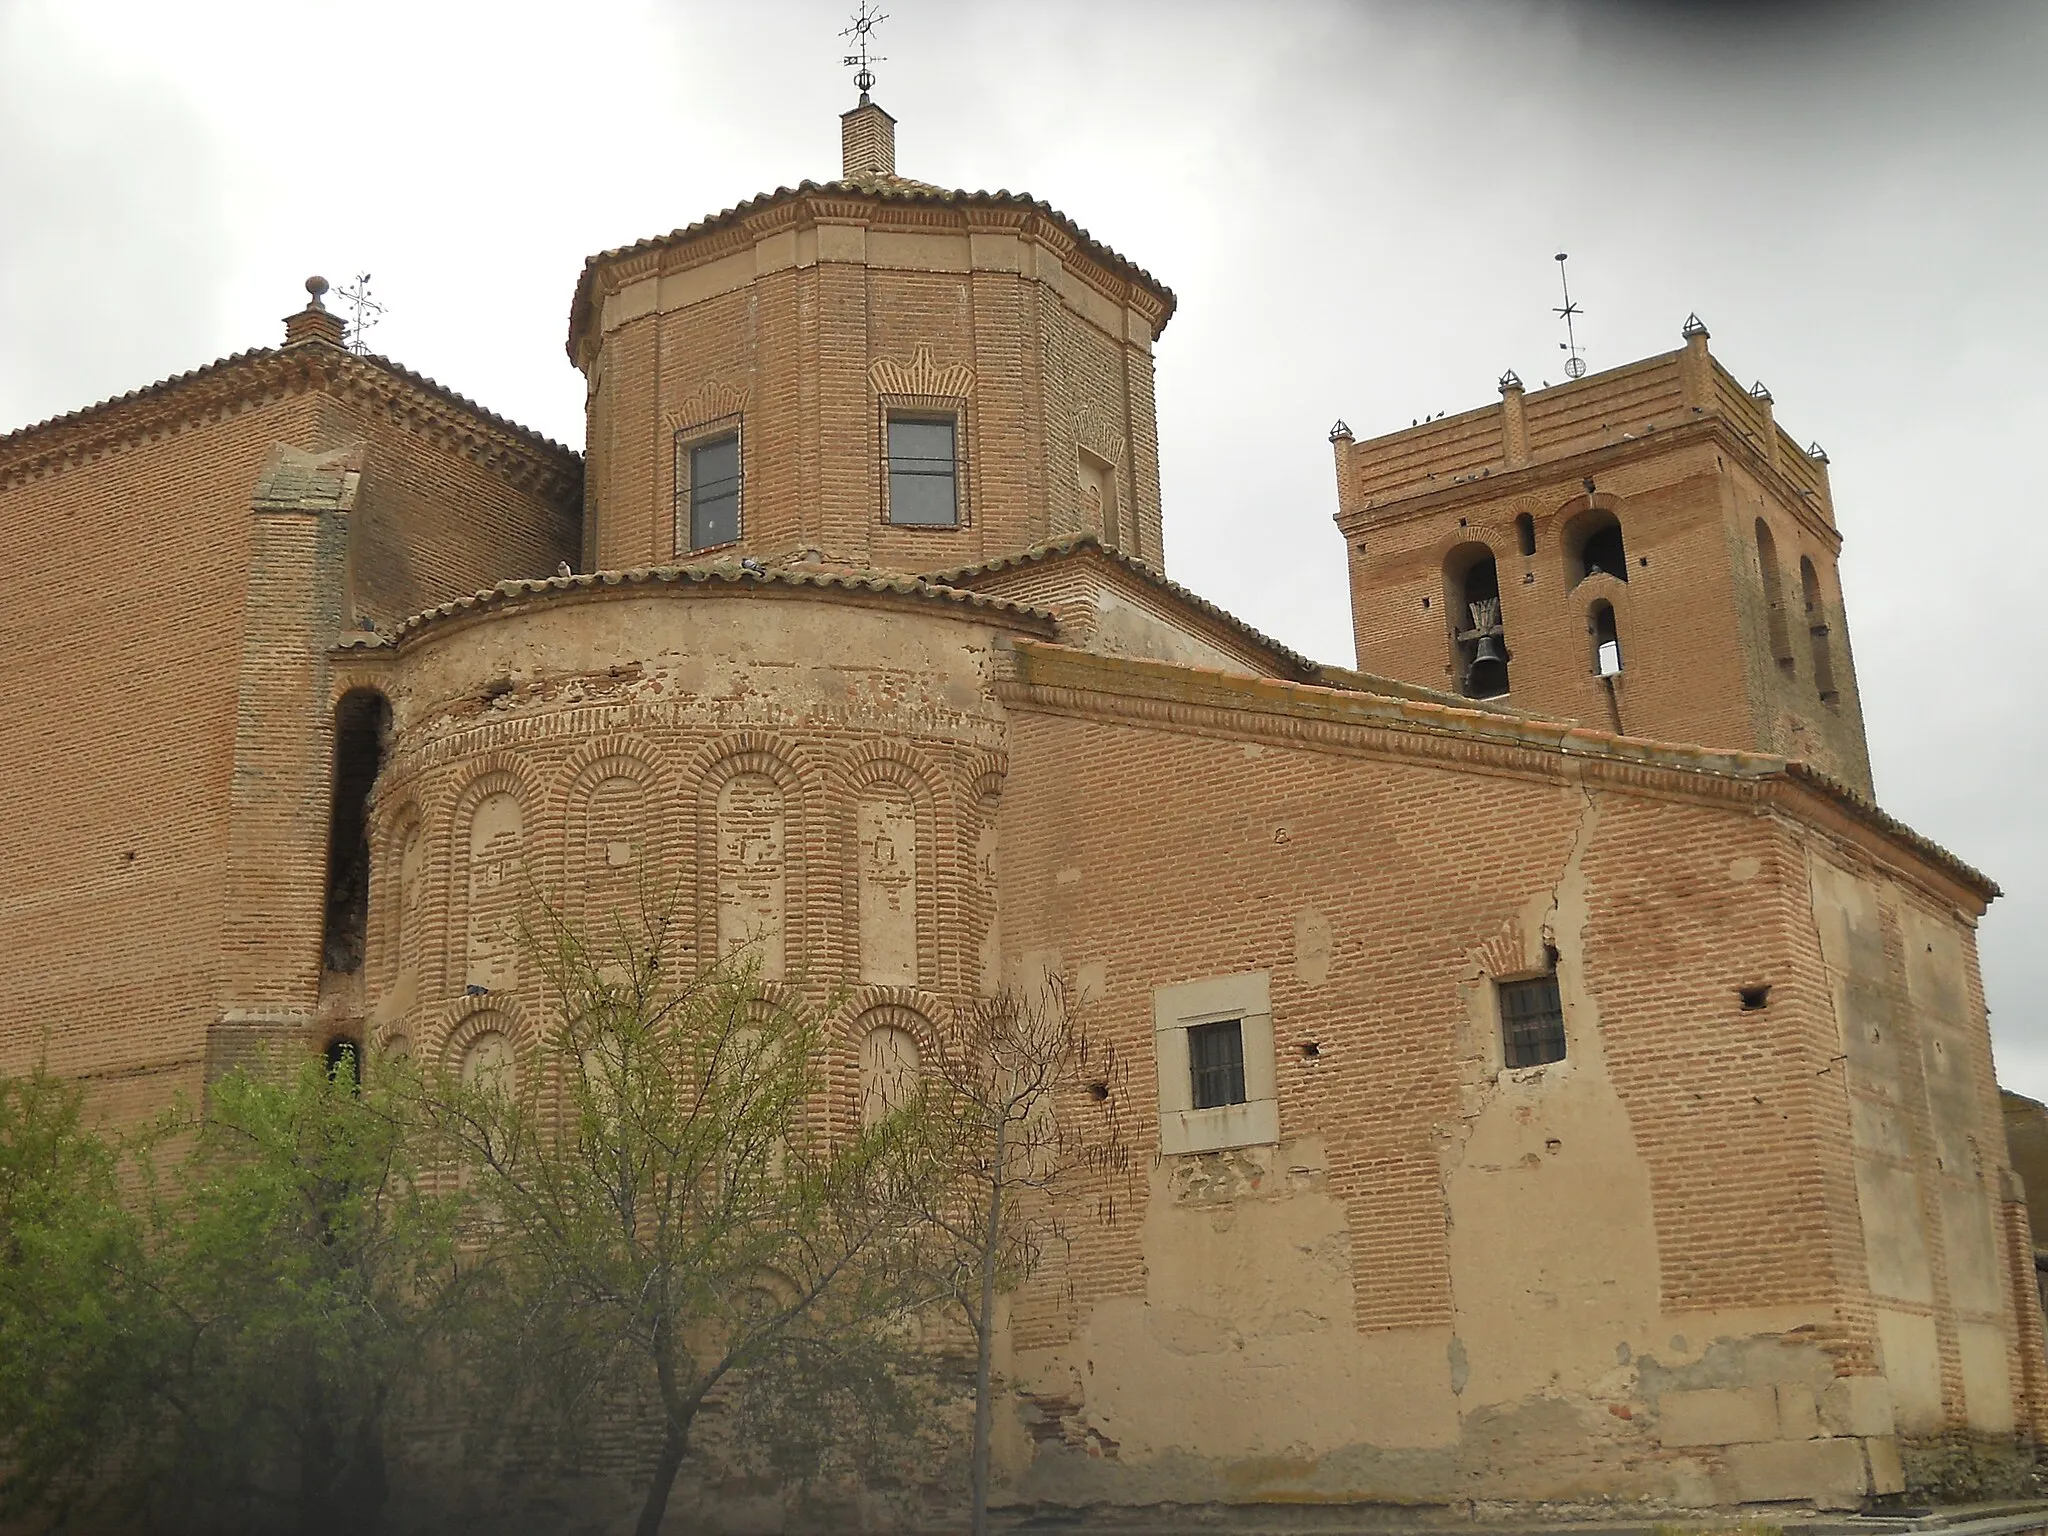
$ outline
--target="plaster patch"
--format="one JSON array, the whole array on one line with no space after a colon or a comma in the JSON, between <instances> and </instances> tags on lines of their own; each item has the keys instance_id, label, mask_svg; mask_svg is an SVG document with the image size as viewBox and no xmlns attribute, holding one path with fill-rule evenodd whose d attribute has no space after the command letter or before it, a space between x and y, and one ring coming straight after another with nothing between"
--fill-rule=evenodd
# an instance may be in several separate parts
<instances>
[{"instance_id":1,"label":"plaster patch","mask_svg":"<svg viewBox=\"0 0 2048 1536\"><path fill-rule=\"evenodd\" d=\"M1296 977L1302 985L1313 988L1322 986L1328 979L1334 944L1330 921L1318 910L1312 907L1299 914L1294 924L1294 957Z\"/></svg>"}]
</instances>

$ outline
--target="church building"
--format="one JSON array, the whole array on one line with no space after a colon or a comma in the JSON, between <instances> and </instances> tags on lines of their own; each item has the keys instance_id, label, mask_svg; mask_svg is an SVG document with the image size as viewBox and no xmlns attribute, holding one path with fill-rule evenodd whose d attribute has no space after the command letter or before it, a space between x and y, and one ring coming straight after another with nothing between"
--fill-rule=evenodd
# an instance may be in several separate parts
<instances>
[{"instance_id":1,"label":"church building","mask_svg":"<svg viewBox=\"0 0 2048 1536\"><path fill-rule=\"evenodd\" d=\"M1130 1067L1113 1106L1135 1157L1135 1197L1113 1222L1072 1222L1069 1245L1009 1308L998 1497L1017 1506L1600 1501L1852 1505L1902 1488L1902 1457L1946 1436L2006 1448L2048 1433L2048 1376L2024 1195L2007 1157L1974 932L1997 887L1875 804L1843 599L1828 465L1722 366L1696 318L1665 355L1495 402L1371 440L1331 434L1357 669L1299 656L1168 577L1153 357L1176 312L1171 289L1052 207L1024 194L950 191L897 174L893 118L865 96L843 119L843 170L588 259L570 298L566 351L588 386L581 455L387 360L351 350L320 282L265 346L0 437L0 661L11 706L0 719L0 1072L46 1057L113 1119L141 1117L277 1045L534 1073L546 1027L516 923L534 881L588 916L630 903L646 879L689 892L693 956L754 953L771 983L848 997L828 1072L849 1125L958 1009L1026 977L1060 974Z\"/></svg>"}]
</instances>

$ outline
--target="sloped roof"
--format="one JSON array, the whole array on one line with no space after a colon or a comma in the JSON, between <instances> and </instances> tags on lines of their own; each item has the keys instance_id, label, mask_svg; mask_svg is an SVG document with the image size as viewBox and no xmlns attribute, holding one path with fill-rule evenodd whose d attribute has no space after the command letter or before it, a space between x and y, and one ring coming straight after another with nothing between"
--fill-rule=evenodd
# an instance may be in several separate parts
<instances>
[{"instance_id":1,"label":"sloped roof","mask_svg":"<svg viewBox=\"0 0 2048 1536\"><path fill-rule=\"evenodd\" d=\"M805 180L750 199L671 232L599 252L586 259L572 299L567 344L572 360L592 302L596 273L617 260L685 244L734 225L754 215L809 197L850 196L919 206L1016 210L1037 213L1067 233L1089 257L1121 278L1152 293L1164 305L1157 329L1163 331L1178 305L1173 291L1148 272L1092 236L1086 229L1049 204L1026 193L952 190L898 176L874 174L821 182Z\"/></svg>"},{"instance_id":2,"label":"sloped roof","mask_svg":"<svg viewBox=\"0 0 2048 1536\"><path fill-rule=\"evenodd\" d=\"M952 586L968 585L1004 571L1081 555L1095 555L1119 566L1178 605L1192 610L1208 621L1273 658L1300 680L1313 680L1321 676L1321 666L1172 579L1143 560L1105 544L1098 532L1088 530L1056 538L980 563L927 574L926 580Z\"/></svg>"},{"instance_id":3,"label":"sloped roof","mask_svg":"<svg viewBox=\"0 0 2048 1536\"><path fill-rule=\"evenodd\" d=\"M723 561L705 564L654 566L501 582L492 587L411 615L378 638L346 636L342 643L357 646L402 642L408 637L445 620L495 607L519 598L633 586L721 586L764 588L782 586L907 597L1010 621L1049 637L1057 626L1053 615L1040 608L891 572L752 566Z\"/></svg>"},{"instance_id":4,"label":"sloped roof","mask_svg":"<svg viewBox=\"0 0 2048 1536\"><path fill-rule=\"evenodd\" d=\"M218 390L235 397L280 384L309 384L313 367L334 377L375 385L455 416L535 458L552 461L560 473L576 473L582 458L575 450L493 412L465 396L384 356L356 353L327 341L309 340L278 348L260 348L243 351L98 402L0 434L0 472L32 467L50 457L126 433L141 419L195 391ZM307 374L285 378L294 364L309 365Z\"/></svg>"}]
</instances>

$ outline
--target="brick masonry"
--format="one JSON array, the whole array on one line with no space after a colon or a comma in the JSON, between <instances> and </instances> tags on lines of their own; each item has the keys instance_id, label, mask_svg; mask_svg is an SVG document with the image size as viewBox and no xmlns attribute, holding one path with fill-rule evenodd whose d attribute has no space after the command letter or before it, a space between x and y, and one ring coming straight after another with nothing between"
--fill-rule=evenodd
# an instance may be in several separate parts
<instances>
[{"instance_id":1,"label":"brick masonry","mask_svg":"<svg viewBox=\"0 0 2048 1536\"><path fill-rule=\"evenodd\" d=\"M1077 1211L1045 1273L1011 1298L1003 1488L1026 1503L1644 1498L1678 1506L1792 1498L1842 1505L1897 1486L1897 1436L2040 1434L2048 1404L2027 1214L2001 1132L1973 927L1996 888L1873 807L1838 591L1825 474L1691 338L1680 353L1374 442L1336 445L1362 672L1316 667L1162 578L1151 350L1172 295L1043 205L1004 194L948 194L880 174L764 198L686 231L592 259L577 290L570 350L590 381L590 464L296 318L298 339L0 439L0 551L18 578L0 617L9 690L0 902L0 1070L46 1055L116 1120L142 1115L268 1045L349 1036L468 1071L542 1072L547 1019L516 930L539 896L589 921L673 903L695 956L753 952L776 987L844 996L822 1112L849 1132L961 1007L1059 970L1130 1070L1109 1100L1060 1111L1113 1116L1137 1154L1112 1223ZM1165 1155L1154 1072L1160 989L1251 976L1271 999L1278 1140ZM337 705L352 692L381 695L391 719L369 811L368 939L360 971L328 972L322 938ZM964 424L965 525L941 532L884 523L881 422L892 399L955 405ZM1457 699L1441 611L1446 554L1482 541L1498 562L1514 686L1506 707ZM711 565L674 569L676 434L732 421L743 435L744 534ZM1630 575L1589 578L1618 612L1627 664L1612 700L1592 672L1569 529L1589 512L1620 518ZM1505 1068L1493 984L1556 967L1568 1054L1543 1068ZM1813 561L1827 634L1780 636L1753 534L1759 515L1776 531L1779 619ZM1831 645L1832 703L1799 639Z\"/></svg>"}]
</instances>

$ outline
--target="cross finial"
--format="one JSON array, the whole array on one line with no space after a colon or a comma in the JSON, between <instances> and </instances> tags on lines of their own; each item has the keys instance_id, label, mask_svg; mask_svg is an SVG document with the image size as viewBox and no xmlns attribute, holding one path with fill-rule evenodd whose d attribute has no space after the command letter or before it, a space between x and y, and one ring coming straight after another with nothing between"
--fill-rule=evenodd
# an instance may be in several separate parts
<instances>
[{"instance_id":1,"label":"cross finial","mask_svg":"<svg viewBox=\"0 0 2048 1536\"><path fill-rule=\"evenodd\" d=\"M385 306L371 297L369 272L358 272L351 283L338 290L339 296L351 308L351 318L347 327L347 346L358 355L366 355L369 349L365 336L366 331L375 326L385 311Z\"/></svg>"},{"instance_id":2,"label":"cross finial","mask_svg":"<svg viewBox=\"0 0 2048 1536\"><path fill-rule=\"evenodd\" d=\"M1570 297L1565 265L1568 260L1568 253L1558 252L1554 258L1558 265L1564 303L1552 311L1564 319L1567 329L1567 342L1558 345L1569 353L1564 368L1568 378L1575 380L1584 376L1587 366L1576 340L1574 321L1584 313Z\"/></svg>"},{"instance_id":3,"label":"cross finial","mask_svg":"<svg viewBox=\"0 0 2048 1536\"><path fill-rule=\"evenodd\" d=\"M858 8L849 27L838 35L850 40L854 51L843 58L843 65L856 68L855 83L860 93L861 105L867 104L875 79L870 65L886 61L886 57L869 52L871 35L875 27L889 18L873 7L872 0L859 0Z\"/></svg>"}]
</instances>

